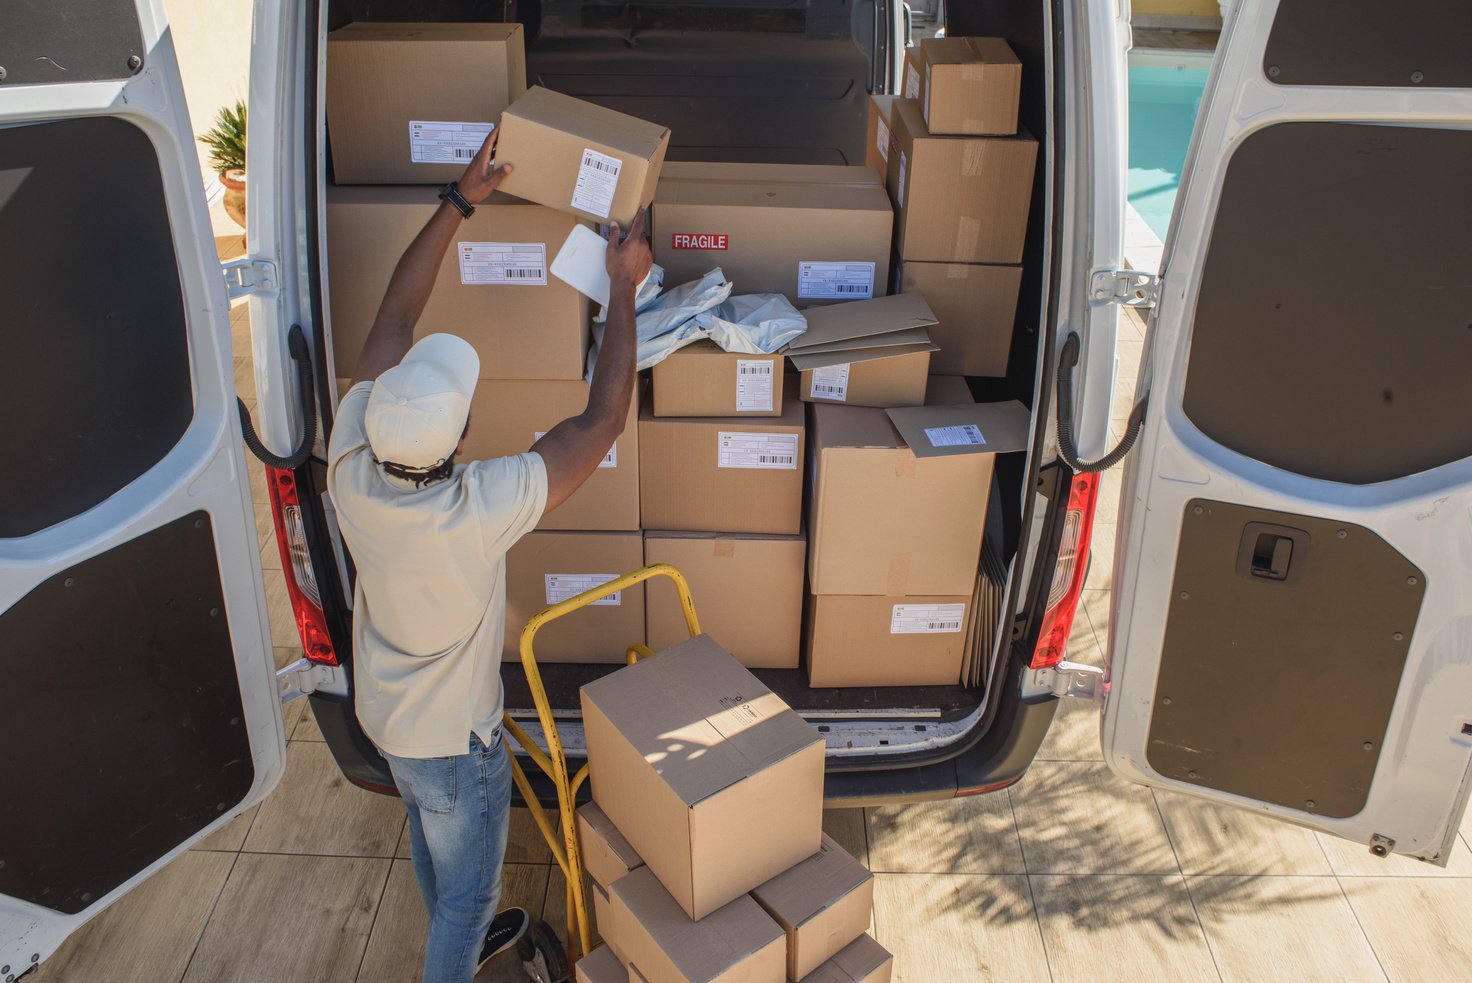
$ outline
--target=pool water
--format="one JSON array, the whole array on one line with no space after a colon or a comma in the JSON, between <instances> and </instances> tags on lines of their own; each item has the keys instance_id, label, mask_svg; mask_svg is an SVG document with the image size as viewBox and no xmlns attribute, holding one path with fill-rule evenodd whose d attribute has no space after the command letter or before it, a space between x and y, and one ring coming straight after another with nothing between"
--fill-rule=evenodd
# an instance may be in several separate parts
<instances>
[{"instance_id":1,"label":"pool water","mask_svg":"<svg viewBox=\"0 0 1472 983\"><path fill-rule=\"evenodd\" d=\"M1128 71L1129 129L1127 199L1160 240L1166 237L1182 170L1209 69L1210 53L1136 50L1130 54Z\"/></svg>"}]
</instances>

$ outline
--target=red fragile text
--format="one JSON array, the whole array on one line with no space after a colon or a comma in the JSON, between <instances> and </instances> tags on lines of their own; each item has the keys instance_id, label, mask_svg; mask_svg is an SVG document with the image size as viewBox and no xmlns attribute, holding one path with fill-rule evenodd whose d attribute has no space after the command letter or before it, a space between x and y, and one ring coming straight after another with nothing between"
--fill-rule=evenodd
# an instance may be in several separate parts
<instances>
[{"instance_id":1,"label":"red fragile text","mask_svg":"<svg viewBox=\"0 0 1472 983\"><path fill-rule=\"evenodd\" d=\"M672 233L672 249L701 250L726 250L728 246L728 235L711 233Z\"/></svg>"}]
</instances>

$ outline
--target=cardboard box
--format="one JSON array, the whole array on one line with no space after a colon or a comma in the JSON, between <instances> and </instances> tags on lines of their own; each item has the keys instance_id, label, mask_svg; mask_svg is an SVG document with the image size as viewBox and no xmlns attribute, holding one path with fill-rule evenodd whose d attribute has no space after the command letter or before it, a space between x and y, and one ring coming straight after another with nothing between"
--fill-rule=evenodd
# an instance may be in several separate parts
<instances>
[{"instance_id":1,"label":"cardboard box","mask_svg":"<svg viewBox=\"0 0 1472 983\"><path fill-rule=\"evenodd\" d=\"M893 95L876 94L870 96L866 142L866 165L875 170L883 181L887 174L888 159L893 141L889 122L892 103L900 97Z\"/></svg>"},{"instance_id":2,"label":"cardboard box","mask_svg":"<svg viewBox=\"0 0 1472 983\"><path fill-rule=\"evenodd\" d=\"M787 972L789 980L801 980L866 932L869 924L873 898L873 874L825 833L819 852L752 891L752 896L787 934Z\"/></svg>"},{"instance_id":3,"label":"cardboard box","mask_svg":"<svg viewBox=\"0 0 1472 983\"><path fill-rule=\"evenodd\" d=\"M783 979L785 939L783 931L752 898L743 894L697 921L692 921L647 867L619 880L610 891L615 932L622 939L630 962L643 967L650 978L665 983L773 983Z\"/></svg>"},{"instance_id":4,"label":"cardboard box","mask_svg":"<svg viewBox=\"0 0 1472 983\"><path fill-rule=\"evenodd\" d=\"M940 347L931 357L931 370L939 374L1002 377L1006 375L1014 328L1022 268L1015 266L904 262L898 264L899 293L921 292L938 321L929 330L931 340Z\"/></svg>"},{"instance_id":5,"label":"cardboard box","mask_svg":"<svg viewBox=\"0 0 1472 983\"><path fill-rule=\"evenodd\" d=\"M872 406L903 406L923 403L930 353L937 348L929 339L928 326L936 322L922 295L914 293L837 305L810 312L807 332L787 347L787 357L803 373L799 397L807 401L822 400Z\"/></svg>"},{"instance_id":6,"label":"cardboard box","mask_svg":"<svg viewBox=\"0 0 1472 983\"><path fill-rule=\"evenodd\" d=\"M790 393L784 400L782 416L774 418L729 418L655 417L647 407L641 413L639 423L641 517L645 528L679 530L797 534L802 526L803 459L806 441L802 403Z\"/></svg>"},{"instance_id":7,"label":"cardboard box","mask_svg":"<svg viewBox=\"0 0 1472 983\"><path fill-rule=\"evenodd\" d=\"M650 531L645 533L645 564L668 563L677 568L688 580L702 628L747 668L798 668L800 650L806 550L805 536ZM658 651L681 642L689 636L674 584L665 577L648 580L646 627L650 647Z\"/></svg>"},{"instance_id":8,"label":"cardboard box","mask_svg":"<svg viewBox=\"0 0 1472 983\"><path fill-rule=\"evenodd\" d=\"M868 407L893 407L921 405L924 401L932 353L920 352L885 358L833 365L802 372L800 378L800 398L807 402L836 402Z\"/></svg>"},{"instance_id":9,"label":"cardboard box","mask_svg":"<svg viewBox=\"0 0 1472 983\"><path fill-rule=\"evenodd\" d=\"M582 686L581 703L591 772L592 796L690 918L701 919L816 852L821 840L825 744L820 734L708 636L702 635ZM613 885L615 924L632 960L656 975L621 929L618 888L646 874L638 870Z\"/></svg>"},{"instance_id":10,"label":"cardboard box","mask_svg":"<svg viewBox=\"0 0 1472 983\"><path fill-rule=\"evenodd\" d=\"M896 245L899 258L910 261L1016 264L1022 260L1038 143L1024 132L1012 137L935 136L926 129L918 100L897 100L892 109L891 127L897 144L890 157L886 186L896 209Z\"/></svg>"},{"instance_id":11,"label":"cardboard box","mask_svg":"<svg viewBox=\"0 0 1472 983\"><path fill-rule=\"evenodd\" d=\"M774 417L782 413L784 361L782 354L727 353L710 340L702 340L673 352L652 369L654 416L719 417L739 416Z\"/></svg>"},{"instance_id":12,"label":"cardboard box","mask_svg":"<svg viewBox=\"0 0 1472 983\"><path fill-rule=\"evenodd\" d=\"M893 957L886 949L866 933L800 981L803 983L890 983L892 977Z\"/></svg>"},{"instance_id":13,"label":"cardboard box","mask_svg":"<svg viewBox=\"0 0 1472 983\"><path fill-rule=\"evenodd\" d=\"M480 353L482 378L582 380L588 345L589 301L546 269L577 220L570 215L497 194L461 223L439 271L433 291L416 328L416 338L442 331L465 337ZM432 187L327 187L327 253L329 313L336 375L352 379L362 348L399 259L439 205Z\"/></svg>"},{"instance_id":14,"label":"cardboard box","mask_svg":"<svg viewBox=\"0 0 1472 983\"><path fill-rule=\"evenodd\" d=\"M526 452L544 434L562 421L583 412L587 404L590 386L582 381L480 380L472 400L464 460L484 459ZM537 528L560 530L639 530L639 454L637 421L638 397L636 389L624 429L594 472L564 503L544 516Z\"/></svg>"},{"instance_id":15,"label":"cardboard box","mask_svg":"<svg viewBox=\"0 0 1472 983\"><path fill-rule=\"evenodd\" d=\"M638 532L579 532L553 531L529 533L513 546L506 556L506 605L504 661L520 662L520 635L527 621L543 608L642 567L642 541ZM544 626L535 637L534 650L539 662L624 663L628 645L644 641L645 585L638 584Z\"/></svg>"},{"instance_id":16,"label":"cardboard box","mask_svg":"<svg viewBox=\"0 0 1472 983\"><path fill-rule=\"evenodd\" d=\"M809 600L805 637L810 687L901 686L957 686L965 657L972 598L969 588L967 593L951 595L813 595Z\"/></svg>"},{"instance_id":17,"label":"cardboard box","mask_svg":"<svg viewBox=\"0 0 1472 983\"><path fill-rule=\"evenodd\" d=\"M719 266L738 294L781 293L799 307L880 296L886 294L894 214L872 168L855 166L674 162L666 167L656 195L653 216L653 260L665 268L665 284L676 285L697 279Z\"/></svg>"},{"instance_id":18,"label":"cardboard box","mask_svg":"<svg viewBox=\"0 0 1472 983\"><path fill-rule=\"evenodd\" d=\"M923 76L920 64L919 46L908 46L905 51L901 82L899 93L905 99L919 100L923 98Z\"/></svg>"},{"instance_id":19,"label":"cardboard box","mask_svg":"<svg viewBox=\"0 0 1472 983\"><path fill-rule=\"evenodd\" d=\"M523 32L521 24L421 23L352 23L328 34L326 77L327 93L326 114L335 183L437 185L459 178L504 110L527 91Z\"/></svg>"},{"instance_id":20,"label":"cardboard box","mask_svg":"<svg viewBox=\"0 0 1472 983\"><path fill-rule=\"evenodd\" d=\"M1009 135L1016 132L1021 80L1021 64L1005 40L990 37L925 38L920 44L920 59L924 76L923 118L932 134Z\"/></svg>"},{"instance_id":21,"label":"cardboard box","mask_svg":"<svg viewBox=\"0 0 1472 983\"><path fill-rule=\"evenodd\" d=\"M620 878L643 865L643 860L628 841L596 803L588 802L578 808L576 812L584 867L596 883L605 889Z\"/></svg>"},{"instance_id":22,"label":"cardboard box","mask_svg":"<svg viewBox=\"0 0 1472 983\"><path fill-rule=\"evenodd\" d=\"M671 134L667 128L535 85L503 112L496 160L513 165L513 171L499 186L504 192L594 221L617 222L627 230L639 209L651 203Z\"/></svg>"},{"instance_id":23,"label":"cardboard box","mask_svg":"<svg viewBox=\"0 0 1472 983\"><path fill-rule=\"evenodd\" d=\"M613 951L611 946L605 945L594 950L578 961L575 968L575 976L577 983L628 983L629 974L620 958Z\"/></svg>"}]
</instances>

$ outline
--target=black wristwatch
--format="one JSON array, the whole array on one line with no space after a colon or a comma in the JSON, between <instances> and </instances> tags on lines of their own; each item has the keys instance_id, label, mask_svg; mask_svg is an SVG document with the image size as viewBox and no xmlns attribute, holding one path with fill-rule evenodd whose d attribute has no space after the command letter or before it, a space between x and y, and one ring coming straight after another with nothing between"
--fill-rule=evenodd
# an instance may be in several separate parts
<instances>
[{"instance_id":1,"label":"black wristwatch","mask_svg":"<svg viewBox=\"0 0 1472 983\"><path fill-rule=\"evenodd\" d=\"M475 213L475 206L471 205L459 191L457 181L452 180L440 189L438 194L439 198L448 202L453 206L467 219Z\"/></svg>"}]
</instances>

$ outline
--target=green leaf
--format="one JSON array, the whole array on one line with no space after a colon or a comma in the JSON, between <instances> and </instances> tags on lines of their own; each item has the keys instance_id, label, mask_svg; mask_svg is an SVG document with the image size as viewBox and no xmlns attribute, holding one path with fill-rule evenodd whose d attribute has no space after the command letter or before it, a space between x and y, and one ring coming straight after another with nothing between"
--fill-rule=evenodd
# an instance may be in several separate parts
<instances>
[{"instance_id":1,"label":"green leaf","mask_svg":"<svg viewBox=\"0 0 1472 983\"><path fill-rule=\"evenodd\" d=\"M214 126L197 139L208 149L211 168L221 173L232 168L244 169L246 157L246 106L244 100L237 100L234 106L225 106L218 111Z\"/></svg>"}]
</instances>

